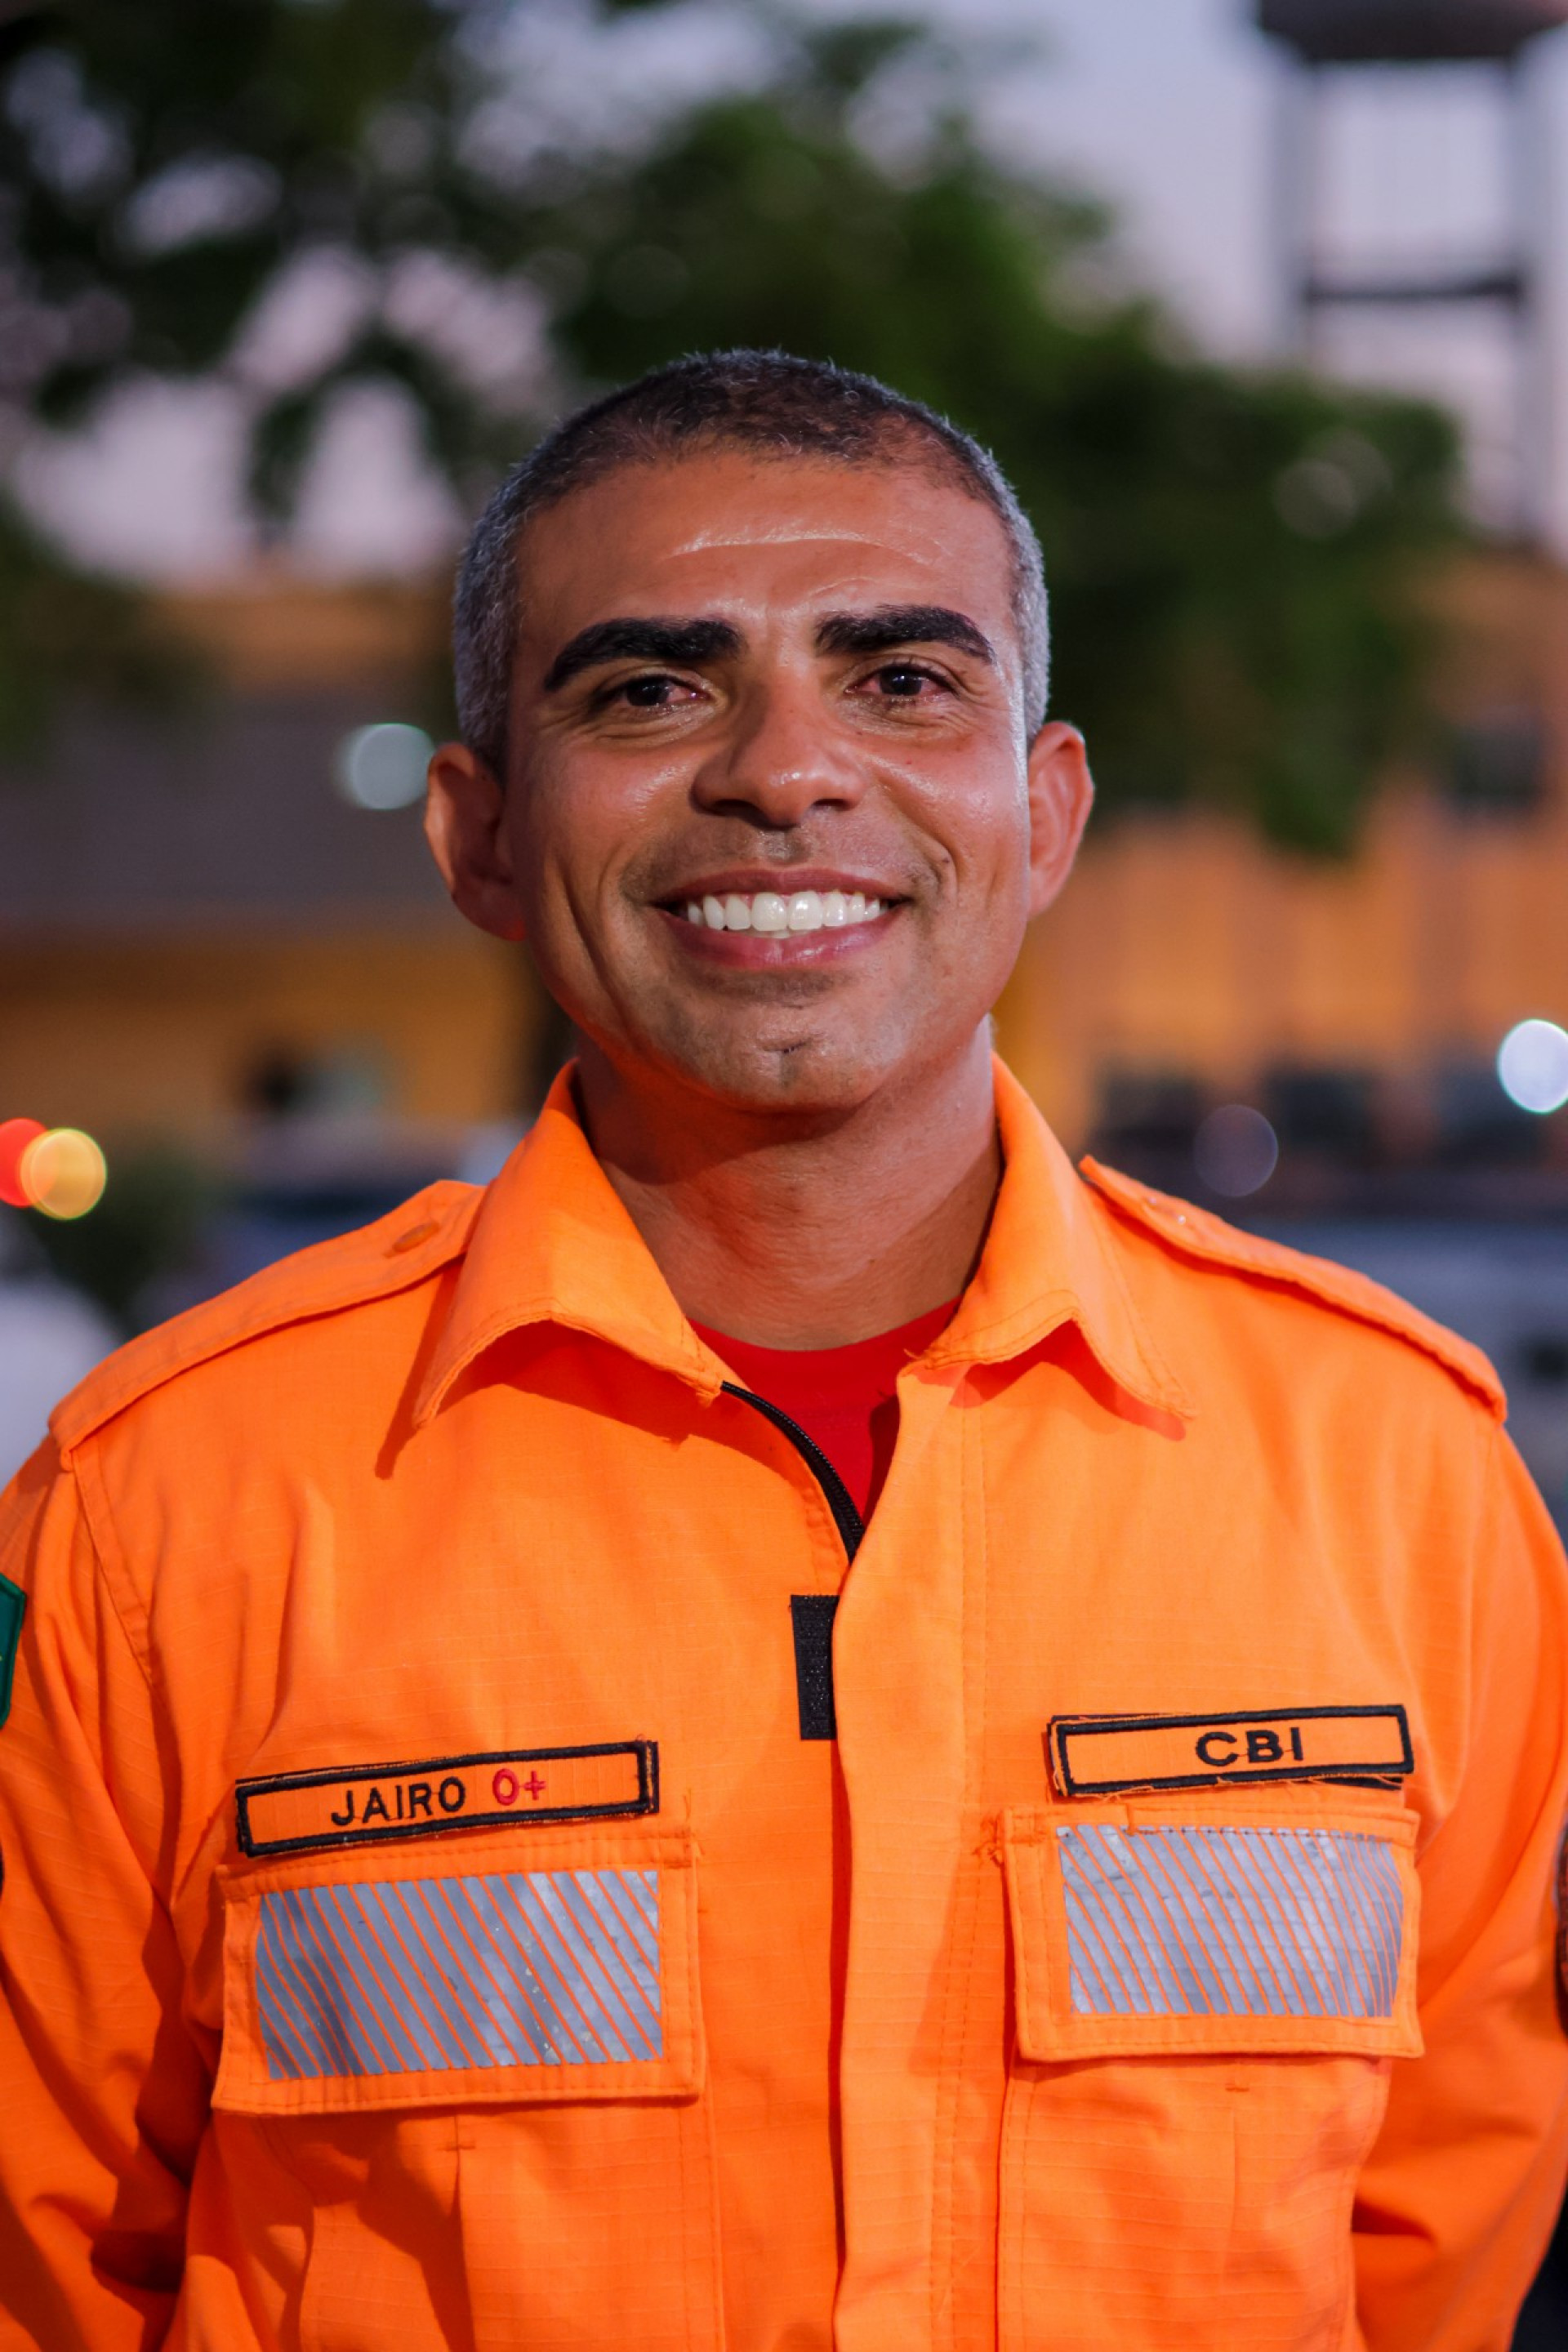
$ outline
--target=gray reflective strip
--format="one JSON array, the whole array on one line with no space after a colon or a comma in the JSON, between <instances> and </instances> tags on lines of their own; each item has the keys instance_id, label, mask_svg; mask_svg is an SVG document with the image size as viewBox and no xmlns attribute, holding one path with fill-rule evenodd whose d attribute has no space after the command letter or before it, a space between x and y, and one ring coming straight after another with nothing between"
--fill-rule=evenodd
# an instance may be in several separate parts
<instances>
[{"instance_id":1,"label":"gray reflective strip","mask_svg":"<svg viewBox=\"0 0 1568 2352\"><path fill-rule=\"evenodd\" d=\"M327 1885L263 1894L256 1950L257 1996L270 2075L284 2079L653 2060L664 2048L659 1958L659 1885L658 1870L609 1868Z\"/></svg>"},{"instance_id":2,"label":"gray reflective strip","mask_svg":"<svg viewBox=\"0 0 1568 2352\"><path fill-rule=\"evenodd\" d=\"M1403 1933L1404 1892L1392 1843L1365 1833L1313 1829L1170 1825L1127 1831L1109 1822L1057 1826L1066 1905L1070 2008L1078 2015L1267 2015L1375 2019L1393 2014Z\"/></svg>"}]
</instances>

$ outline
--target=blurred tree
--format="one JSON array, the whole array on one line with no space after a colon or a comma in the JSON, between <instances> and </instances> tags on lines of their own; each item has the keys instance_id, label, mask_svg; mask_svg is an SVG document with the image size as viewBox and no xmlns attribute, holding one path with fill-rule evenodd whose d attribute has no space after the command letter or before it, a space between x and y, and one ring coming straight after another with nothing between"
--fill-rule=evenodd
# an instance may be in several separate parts
<instances>
[{"instance_id":1,"label":"blurred tree","mask_svg":"<svg viewBox=\"0 0 1568 2352\"><path fill-rule=\"evenodd\" d=\"M44 733L64 682L118 701L163 708L187 700L200 686L200 669L187 649L168 636L140 596L126 584L84 573L68 563L14 507L0 497L0 756L36 744Z\"/></svg>"},{"instance_id":2,"label":"blurred tree","mask_svg":"<svg viewBox=\"0 0 1568 2352\"><path fill-rule=\"evenodd\" d=\"M13 449L29 425L69 431L121 389L148 378L236 371L247 322L293 265L325 252L385 256L429 236L461 244L479 224L439 210L458 119L457 12L435 0L0 0L0 427ZM0 756L30 745L62 692L162 702L189 690L197 669L129 585L85 575L0 493ZM442 373L413 341L371 327L305 383L246 383L255 446L252 489L264 514L288 507L309 433L336 385L363 374L400 374L415 390L430 442L451 471L472 455L475 436Z\"/></svg>"},{"instance_id":3,"label":"blurred tree","mask_svg":"<svg viewBox=\"0 0 1568 2352\"><path fill-rule=\"evenodd\" d=\"M326 409L353 382L395 382L414 404L429 452L468 503L559 402L693 347L768 343L868 368L951 414L996 450L1041 529L1055 596L1058 709L1086 727L1107 803L1205 801L1248 814L1276 840L1322 852L1346 847L1381 768L1421 732L1430 649L1418 592L1424 572L1456 539L1457 437L1436 411L1287 376L1248 376L1190 354L1154 307L1103 293L1102 215L1001 168L984 153L934 43L906 26L774 21L755 88L690 103L648 131L567 152L505 94L508 41L548 0L0 0L0 364L10 400L33 418L67 425L137 373L226 369L246 389L254 425L252 489L262 512L286 517ZM325 347L282 376L257 343L257 310L289 276L328 255L348 274L343 321ZM874 135L879 98L910 85L912 61L926 70L926 107L894 154ZM553 372L494 363L520 319L537 320Z\"/></svg>"},{"instance_id":4,"label":"blurred tree","mask_svg":"<svg viewBox=\"0 0 1568 2352\"><path fill-rule=\"evenodd\" d=\"M409 265L440 258L467 277L515 281L522 261L510 193L463 155L487 90L486 47L512 17L552 0L0 0L0 401L47 426L77 426L106 397L146 377L224 373L247 396L253 425L252 490L263 514L286 515L314 430L329 401L354 380L398 381L413 396L431 454L458 478L485 444L475 374L408 293ZM323 259L340 264L344 315L291 365L247 341L266 299Z\"/></svg>"}]
</instances>

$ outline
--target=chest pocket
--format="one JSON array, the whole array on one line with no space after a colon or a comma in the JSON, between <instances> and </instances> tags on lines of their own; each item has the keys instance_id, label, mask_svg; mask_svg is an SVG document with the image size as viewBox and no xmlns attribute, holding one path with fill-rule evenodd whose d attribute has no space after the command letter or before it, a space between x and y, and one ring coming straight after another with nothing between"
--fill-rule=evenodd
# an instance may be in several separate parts
<instances>
[{"instance_id":1,"label":"chest pocket","mask_svg":"<svg viewBox=\"0 0 1568 2352\"><path fill-rule=\"evenodd\" d=\"M1003 2138L1000 2287L1003 2352L1070 2344L1076 2352L1138 2352L1175 2343L1246 2342L1252 2352L1322 2352L1353 2341L1349 2221L1356 2178L1383 2118L1390 2061L1420 2053L1414 1984L1419 1889L1414 1867L1415 1817L1369 1792L1305 1788L1023 1811L1005 1817L1003 1841L1014 1966L1014 2046Z\"/></svg>"},{"instance_id":2,"label":"chest pocket","mask_svg":"<svg viewBox=\"0 0 1568 2352\"><path fill-rule=\"evenodd\" d=\"M395 1848L371 1847L226 1875L223 2046L213 2103L222 2132L247 2132L306 2192L314 2232L300 2294L300 2336L307 2352L359 2352L367 2311L391 2298L408 2352L449 2343L458 2304L477 2352L557 2340L608 2350L629 2341L712 2352L722 2343L711 2137L698 1975L696 1857L689 1832L626 1826L455 1836Z\"/></svg>"}]
</instances>

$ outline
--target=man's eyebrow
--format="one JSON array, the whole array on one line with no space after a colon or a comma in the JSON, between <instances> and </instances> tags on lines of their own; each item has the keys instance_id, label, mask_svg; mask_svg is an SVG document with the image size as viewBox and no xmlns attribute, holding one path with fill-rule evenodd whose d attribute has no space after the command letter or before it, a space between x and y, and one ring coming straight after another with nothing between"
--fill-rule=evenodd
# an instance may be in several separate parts
<instances>
[{"instance_id":1,"label":"man's eyebrow","mask_svg":"<svg viewBox=\"0 0 1568 2352\"><path fill-rule=\"evenodd\" d=\"M730 623L713 617L679 620L626 617L608 619L586 627L567 642L553 660L543 681L544 692L554 692L585 668L616 659L644 660L689 667L720 658L735 656L743 649L741 635Z\"/></svg>"},{"instance_id":2,"label":"man's eyebrow","mask_svg":"<svg viewBox=\"0 0 1568 2352\"><path fill-rule=\"evenodd\" d=\"M955 609L934 605L883 606L864 614L844 613L827 614L816 629L816 646L823 652L856 655L876 654L919 643L945 644L994 666L997 657L990 640L969 617Z\"/></svg>"}]
</instances>

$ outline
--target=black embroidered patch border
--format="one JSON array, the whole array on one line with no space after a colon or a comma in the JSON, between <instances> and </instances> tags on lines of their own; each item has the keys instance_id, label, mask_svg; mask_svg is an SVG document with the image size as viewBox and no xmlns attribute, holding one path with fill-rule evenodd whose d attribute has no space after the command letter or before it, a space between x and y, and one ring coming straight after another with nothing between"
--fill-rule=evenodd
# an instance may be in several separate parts
<instances>
[{"instance_id":1,"label":"black embroidered patch border","mask_svg":"<svg viewBox=\"0 0 1568 2352\"><path fill-rule=\"evenodd\" d=\"M379 1764L329 1768L241 1780L236 1786L238 1843L245 1855L255 1857L405 1840L454 1830L630 1817L659 1811L658 1746L652 1738L571 1748L491 1751Z\"/></svg>"},{"instance_id":2,"label":"black embroidered patch border","mask_svg":"<svg viewBox=\"0 0 1568 2352\"><path fill-rule=\"evenodd\" d=\"M837 1737L833 1675L832 1635L839 1598L834 1593L791 1596L800 1737L804 1740L832 1740Z\"/></svg>"},{"instance_id":3,"label":"black embroidered patch border","mask_svg":"<svg viewBox=\"0 0 1568 2352\"><path fill-rule=\"evenodd\" d=\"M1046 1737L1057 1782L1067 1795L1080 1796L1301 1780L1384 1782L1407 1777L1415 1765L1405 1708L1392 1704L1369 1706L1321 1706L1190 1715L1069 1716L1053 1717ZM1337 1726L1366 1726L1365 1738L1348 1741Z\"/></svg>"}]
</instances>

